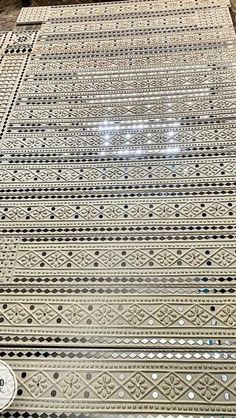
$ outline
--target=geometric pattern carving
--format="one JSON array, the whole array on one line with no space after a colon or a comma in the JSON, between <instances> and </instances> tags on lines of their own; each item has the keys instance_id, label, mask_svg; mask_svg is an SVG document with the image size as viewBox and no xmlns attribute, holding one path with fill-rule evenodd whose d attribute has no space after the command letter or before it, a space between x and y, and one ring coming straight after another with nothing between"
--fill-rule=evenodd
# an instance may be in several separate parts
<instances>
[{"instance_id":1,"label":"geometric pattern carving","mask_svg":"<svg viewBox=\"0 0 236 418\"><path fill-rule=\"evenodd\" d=\"M233 126L227 128L217 125L217 128L194 128L190 130L186 127L181 129L174 127L170 129L150 130L145 131L137 127L136 131L122 130L114 132L111 128L105 133L94 133L89 131L85 136L82 131L76 134L71 133L67 136L60 134L59 130L55 134L50 133L45 137L36 133L28 133L6 134L4 138L3 148L15 149L30 148L44 148L61 149L68 148L73 150L75 148L89 148L117 152L117 147L124 146L130 151L135 151L136 147L144 149L155 147L164 151L163 145L168 146L178 144L185 145L198 143L202 144L215 143L222 145L226 143L232 144L235 140L235 127Z\"/></svg>"},{"instance_id":2,"label":"geometric pattern carving","mask_svg":"<svg viewBox=\"0 0 236 418\"><path fill-rule=\"evenodd\" d=\"M119 132L109 129L106 134L89 132L84 136L82 131L78 134L71 133L66 137L58 132L53 134L49 134L45 137L40 134L34 133L29 133L5 134L3 147L8 149L37 148L45 148L59 149L68 147L72 149L77 148L92 148L115 152L118 146L126 149L133 150L133 147L144 148L153 147L163 145L168 146L178 144L209 143L217 143L222 145L226 142L233 143L235 140L235 130L234 126L226 128L217 125L217 129L213 129L209 127L206 129L202 128L200 129L194 128L190 130L184 127L180 130L177 126L167 130L163 129L152 132L151 130L143 131L139 127L133 131L127 130L123 132L120 129Z\"/></svg>"},{"instance_id":3,"label":"geometric pattern carving","mask_svg":"<svg viewBox=\"0 0 236 418\"><path fill-rule=\"evenodd\" d=\"M60 16L64 15L64 19L77 14L76 19L70 21L70 26L63 22L60 25L56 24L51 19L46 22L41 29L41 34L53 33L60 34L66 34L72 32L77 35L85 32L92 37L94 35L90 32L100 31L100 37L106 36L108 31L116 31L117 36L120 30L134 30L134 22L131 20L126 20L123 16L119 16L119 19L101 20L98 13L94 13L94 6L93 6L89 21L89 26L87 23L86 17L81 19L81 12L83 9L78 13L75 7L71 10L67 10L67 14L61 7ZM210 23L217 29L217 24L221 24L223 27L228 26L228 17L223 8L212 8L210 15L206 16L204 9L198 8L200 9L194 8L194 10L189 10L187 15L178 13L174 14L168 14L168 25L177 27L182 25L186 29L189 25L189 20L195 24L195 28L200 29L206 29L206 25ZM150 10L145 10L146 19L141 18L135 20L135 30L146 30L146 22L150 28L163 27L163 17L154 9L150 15ZM38 8L34 11L40 12L47 9ZM23 9L20 16L27 13L27 9ZM28 19L33 14L28 11ZM178 3L179 11L180 13L181 3ZM118 8L115 12L117 17ZM50 14L52 17L52 8Z\"/></svg>"},{"instance_id":4,"label":"geometric pattern carving","mask_svg":"<svg viewBox=\"0 0 236 418\"><path fill-rule=\"evenodd\" d=\"M88 53L89 56L100 48L100 52L104 54L109 50L112 53L116 51L122 55L124 49L130 50L135 49L139 50L143 48L148 48L152 54L156 50L163 48L163 46L173 48L173 41L178 45L179 43L198 44L199 42L199 32L193 33L183 31L180 35L177 31L174 35L174 40L172 34L166 33L161 33L151 34L147 37L138 35L133 37L122 37L120 40L117 35L114 49L114 39L103 39L99 40L95 39L87 39L86 44L79 43L75 43L74 40L71 40L69 49L64 42L56 41L48 45L47 43L39 41L35 49L36 54L47 54L54 53L52 54L63 53ZM203 45L209 42L217 42L219 36L225 37L229 39L233 35L233 31L232 27L228 34L225 28L216 30L215 32L203 31L204 37Z\"/></svg>"},{"instance_id":5,"label":"geometric pattern carving","mask_svg":"<svg viewBox=\"0 0 236 418\"><path fill-rule=\"evenodd\" d=\"M116 181L144 180L155 181L160 178L198 178L230 176L234 175L236 171L234 160L226 159L223 163L222 160L209 162L193 161L181 163L174 161L170 164L159 163L157 166L153 165L140 164L126 164L125 167L119 164L106 165L102 165L91 167L82 166L80 169L76 169L72 166L57 168L52 167L50 168L38 166L38 168L22 168L18 166L14 167L4 168L0 169L0 181L7 183L16 182L40 182L44 184L50 182L80 182L111 181Z\"/></svg>"},{"instance_id":6,"label":"geometric pattern carving","mask_svg":"<svg viewBox=\"0 0 236 418\"><path fill-rule=\"evenodd\" d=\"M114 60L111 56L106 56L93 57L78 62L77 58L72 56L70 61L65 61L62 63L55 60L46 62L34 61L30 63L29 70L36 74L41 71L51 71L53 75L60 70L63 71L76 71L91 72L94 68L107 71L108 70L120 70L120 68L133 69L147 69L160 67L166 69L170 68L174 70L183 64L183 55L177 51L174 51L171 55L166 51L159 55L160 56L142 54L142 50L139 55L133 56L131 61L130 57L122 56L118 57ZM223 62L228 64L235 60L236 56L236 51L234 46L229 41L229 44L225 44L223 49L212 48L209 44L209 49L203 54L200 50L193 51L190 49L185 52L184 58L186 65L208 65L215 70L216 66L221 66Z\"/></svg>"},{"instance_id":7,"label":"geometric pattern carving","mask_svg":"<svg viewBox=\"0 0 236 418\"><path fill-rule=\"evenodd\" d=\"M33 91L37 96L37 100L41 101L40 95L44 93L47 97L54 92L56 84L57 90L60 94L69 94L71 90L72 86L84 94L87 92L88 98L91 91L95 94L99 95L112 94L125 91L126 95L129 91L134 93L137 89L142 92L153 91L154 93L158 90L159 95L164 89L164 91L172 89L174 91L181 88L181 90L188 89L192 89L193 94L196 90L196 84L208 87L212 85L219 84L227 88L236 81L236 77L233 71L229 69L228 72L218 70L218 71L207 73L203 72L201 73L173 74L168 75L168 86L165 74L151 74L149 79L145 79L137 73L135 79L126 75L114 81L107 77L101 76L97 79L91 80L89 76L73 77L73 81L64 84L63 81L55 81L50 83L43 81L40 86L35 86L32 82L28 81L22 88L19 96L21 100L29 93Z\"/></svg>"},{"instance_id":8,"label":"geometric pattern carving","mask_svg":"<svg viewBox=\"0 0 236 418\"><path fill-rule=\"evenodd\" d=\"M12 114L12 123L19 119L27 121L34 120L48 121L48 119L63 121L74 121L80 117L83 122L94 118L98 121L104 118L109 121L114 115L118 120L122 120L139 119L142 114L141 123L148 117L154 118L157 114L161 116L169 114L169 119L175 121L178 116L188 116L190 110L195 115L205 115L205 111L209 111L210 104L212 117L217 117L219 114L226 115L229 109L235 112L236 100L231 93L230 98L223 96L217 100L215 99L205 99L197 100L192 99L192 102L184 102L179 99L173 99L171 103L167 100L159 104L153 103L149 100L141 104L138 102L134 104L131 101L129 106L116 103L112 103L99 105L89 104L81 106L77 105L72 108L64 106L63 110L55 106L38 106L35 108L31 105L30 107L24 106L21 110L20 106Z\"/></svg>"},{"instance_id":9,"label":"geometric pattern carving","mask_svg":"<svg viewBox=\"0 0 236 418\"><path fill-rule=\"evenodd\" d=\"M106 300L105 305L100 297L94 306L90 301L83 298L68 298L65 304L62 298L51 297L39 302L34 296L30 300L25 297L19 303L15 297L6 297L5 301L0 310L0 318L3 335L11 334L16 335L22 331L21 337L16 342L24 342L24 336L28 334L29 323L31 332L35 339L28 342L34 345L41 342L41 337L47 335L50 328L50 341L57 344L68 335L68 329L74 345L80 338L82 343L86 344L87 340L82 340L85 331L92 337L97 338L97 345L104 345L104 339L114 345L113 338L116 337L116 344L120 345L128 337L127 345L134 343L135 339L143 337L145 328L146 336L146 346L152 346L152 339L159 334L170 346L172 337L172 344L179 346L181 337L187 336L194 339L204 336L215 336L212 338L221 338L223 343L225 339L224 334L229 338L234 338L236 327L236 309L233 298L220 301L216 299L208 299L200 297L187 297L183 303L178 296L158 298L154 300L150 297L136 297L135 302L129 297L115 297ZM65 340L66 343L71 344L71 340ZM201 345L205 345L203 339Z\"/></svg>"},{"instance_id":10,"label":"geometric pattern carving","mask_svg":"<svg viewBox=\"0 0 236 418\"><path fill-rule=\"evenodd\" d=\"M15 266L15 270L28 268L27 272L39 269L43 270L66 270L80 268L81 274L86 270L95 270L107 268L111 270L116 270L126 266L126 271L136 269L140 270L149 268L151 270L165 269L181 268L193 267L197 270L199 268L208 268L212 269L223 268L231 269L235 266L236 260L235 251L231 244L220 246L215 244L204 246L198 244L194 244L190 247L173 243L171 250L167 244L163 245L151 244L143 246L141 245L137 248L131 245L111 246L108 248L101 244L93 247L85 245L75 250L72 246L64 247L62 251L59 244L53 248L53 246L44 245L43 251L34 246L32 248L20 246Z\"/></svg>"},{"instance_id":11,"label":"geometric pattern carving","mask_svg":"<svg viewBox=\"0 0 236 418\"><path fill-rule=\"evenodd\" d=\"M215 300L204 300L198 297L195 303L191 299L181 304L178 298L174 298L161 301L154 302L148 297L144 300L136 298L136 303L132 303L128 298L122 301L116 297L116 301L108 301L103 305L99 300L92 310L90 303L79 299L77 304L75 300L69 301L65 304L62 300L55 301L50 299L48 303L38 302L33 299L29 301L22 299L22 303L18 303L12 298L6 298L7 302L0 311L4 324L14 324L23 325L29 323L33 326L50 325L57 327L59 323L67 327L71 325L80 326L88 326L92 328L96 325L101 328L110 324L123 325L136 328L144 326L150 328L154 326L164 327L178 328L182 321L186 326L195 328L212 326L212 322L215 322L214 328L220 328L224 326L230 329L236 327L236 309L233 303L233 299L227 301L229 304L220 303Z\"/></svg>"},{"instance_id":12,"label":"geometric pattern carving","mask_svg":"<svg viewBox=\"0 0 236 418\"><path fill-rule=\"evenodd\" d=\"M119 404L119 413L128 413L131 406L138 403L140 412L149 412L153 416L153 409L162 416L167 416L170 407L174 405L176 410L180 412L184 402L186 414L194 413L194 409L201 405L201 412L209 411L214 414L222 410L222 402L229 398L229 402L224 407L226 412L235 411L235 376L232 366L232 358L224 359L220 355L214 358L209 354L203 370L202 365L204 353L198 355L193 351L188 358L183 358L181 351L173 355L169 352L157 352L151 358L148 351L136 351L131 362L128 353L123 351L94 351L95 358L90 361L90 368L87 367L87 351L74 352L73 359L69 358L70 352L61 357L61 351L53 351L49 353L48 359L56 357L53 362L47 361L48 367L43 371L45 360L41 359L43 352L38 350L38 360L36 360L36 353L32 353L32 361L27 361L27 352L23 350L22 361L14 358L10 361L17 373L20 394L16 404L16 408L22 408L23 402L27 409L29 404L33 410L40 410L45 403L50 408L56 401L52 398L57 397L57 404L62 408L69 402L71 406L71 411L75 411L79 403L80 410L91 411L96 408L97 412L109 414L109 410ZM13 351L14 356L17 356L18 351ZM9 351L4 355L9 358Z\"/></svg>"},{"instance_id":13,"label":"geometric pattern carving","mask_svg":"<svg viewBox=\"0 0 236 418\"><path fill-rule=\"evenodd\" d=\"M156 221L160 219L165 223L173 219L177 222L180 219L219 219L232 217L232 223L236 207L236 202L232 199L227 199L222 197L221 199L210 198L206 199L194 199L181 201L164 199L159 203L151 199L141 199L137 202L134 200L130 200L125 203L119 200L111 204L105 201L87 203L81 202L79 206L65 202L60 204L55 202L39 204L31 203L27 205L23 204L17 203L6 206L0 206L0 214L2 222L31 222L42 221L40 222L71 221L75 220L79 222L96 221L100 223L106 221L119 222L127 220L143 220Z\"/></svg>"}]
</instances>

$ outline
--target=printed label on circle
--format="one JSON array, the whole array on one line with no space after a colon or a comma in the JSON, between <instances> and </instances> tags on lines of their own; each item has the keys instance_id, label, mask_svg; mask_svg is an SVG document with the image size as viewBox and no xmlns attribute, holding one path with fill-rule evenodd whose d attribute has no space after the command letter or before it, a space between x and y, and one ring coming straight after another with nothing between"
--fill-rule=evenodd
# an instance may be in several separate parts
<instances>
[{"instance_id":1,"label":"printed label on circle","mask_svg":"<svg viewBox=\"0 0 236 418\"><path fill-rule=\"evenodd\" d=\"M17 388L17 383L15 375L12 369L7 364L0 360L0 411L2 411L8 407L11 404L15 397Z\"/></svg>"}]
</instances>

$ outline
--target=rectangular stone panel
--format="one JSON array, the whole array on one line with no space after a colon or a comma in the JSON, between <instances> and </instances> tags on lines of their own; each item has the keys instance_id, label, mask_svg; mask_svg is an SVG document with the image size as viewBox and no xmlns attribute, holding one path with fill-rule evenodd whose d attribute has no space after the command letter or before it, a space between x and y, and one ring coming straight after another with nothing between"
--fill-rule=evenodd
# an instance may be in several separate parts
<instances>
[{"instance_id":1,"label":"rectangular stone panel","mask_svg":"<svg viewBox=\"0 0 236 418\"><path fill-rule=\"evenodd\" d=\"M236 310L235 299L235 105L235 35L227 0L178 1L174 3L163 1L132 1L22 8L15 31L1 35L1 96L0 111L2 115L0 154L0 358L13 367L18 379L17 397L11 407L0 416L4 418L234 418L236 410L235 343Z\"/></svg>"}]
</instances>

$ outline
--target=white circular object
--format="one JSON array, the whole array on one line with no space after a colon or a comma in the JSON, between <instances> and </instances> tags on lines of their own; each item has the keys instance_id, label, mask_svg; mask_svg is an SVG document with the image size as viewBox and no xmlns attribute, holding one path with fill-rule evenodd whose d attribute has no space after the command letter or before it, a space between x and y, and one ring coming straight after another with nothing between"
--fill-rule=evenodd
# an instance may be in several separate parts
<instances>
[{"instance_id":1,"label":"white circular object","mask_svg":"<svg viewBox=\"0 0 236 418\"><path fill-rule=\"evenodd\" d=\"M157 391L153 391L152 393L152 397L155 399L159 398L158 397L158 392Z\"/></svg>"},{"instance_id":2,"label":"white circular object","mask_svg":"<svg viewBox=\"0 0 236 418\"><path fill-rule=\"evenodd\" d=\"M230 400L230 394L227 392L225 392L224 395L225 400Z\"/></svg>"},{"instance_id":3,"label":"white circular object","mask_svg":"<svg viewBox=\"0 0 236 418\"><path fill-rule=\"evenodd\" d=\"M189 399L194 399L195 396L193 392L190 391L188 394Z\"/></svg>"},{"instance_id":4,"label":"white circular object","mask_svg":"<svg viewBox=\"0 0 236 418\"><path fill-rule=\"evenodd\" d=\"M7 408L13 401L16 395L17 385L16 377L12 369L4 362L0 360L0 410L1 412Z\"/></svg>"},{"instance_id":5,"label":"white circular object","mask_svg":"<svg viewBox=\"0 0 236 418\"><path fill-rule=\"evenodd\" d=\"M120 390L119 393L118 393L120 398L123 398L125 394L123 390Z\"/></svg>"}]
</instances>

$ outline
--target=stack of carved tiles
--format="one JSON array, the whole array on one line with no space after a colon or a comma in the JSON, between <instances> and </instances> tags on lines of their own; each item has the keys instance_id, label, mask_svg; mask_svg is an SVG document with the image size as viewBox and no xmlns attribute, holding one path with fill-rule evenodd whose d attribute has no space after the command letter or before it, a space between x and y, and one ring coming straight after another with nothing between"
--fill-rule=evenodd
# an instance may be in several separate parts
<instances>
[{"instance_id":1,"label":"stack of carved tiles","mask_svg":"<svg viewBox=\"0 0 236 418\"><path fill-rule=\"evenodd\" d=\"M1 242L1 285L0 326L1 358L12 366L18 377L18 391L16 399L3 418L73 418L77 417L148 418L205 418L236 417L235 337L236 317L235 294L235 167L236 61L235 37L227 2L220 0L139 1L30 8L22 9L15 32L1 34L1 181L0 224Z\"/></svg>"}]
</instances>

